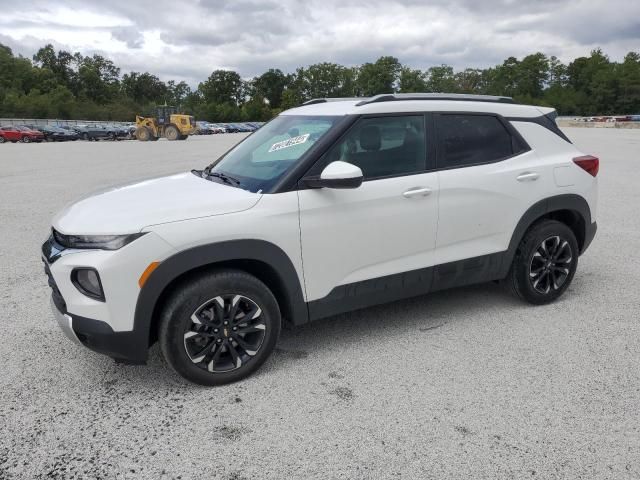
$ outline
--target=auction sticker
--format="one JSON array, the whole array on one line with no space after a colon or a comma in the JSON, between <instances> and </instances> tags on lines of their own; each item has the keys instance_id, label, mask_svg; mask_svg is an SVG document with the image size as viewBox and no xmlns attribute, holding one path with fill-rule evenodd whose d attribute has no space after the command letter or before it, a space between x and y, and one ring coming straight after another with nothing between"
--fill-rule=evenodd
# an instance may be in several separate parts
<instances>
[{"instance_id":1,"label":"auction sticker","mask_svg":"<svg viewBox=\"0 0 640 480\"><path fill-rule=\"evenodd\" d=\"M306 133L308 134L297 136L274 144L270 147L268 151L269 153L297 145L304 143L308 140L310 134Z\"/></svg>"}]
</instances>

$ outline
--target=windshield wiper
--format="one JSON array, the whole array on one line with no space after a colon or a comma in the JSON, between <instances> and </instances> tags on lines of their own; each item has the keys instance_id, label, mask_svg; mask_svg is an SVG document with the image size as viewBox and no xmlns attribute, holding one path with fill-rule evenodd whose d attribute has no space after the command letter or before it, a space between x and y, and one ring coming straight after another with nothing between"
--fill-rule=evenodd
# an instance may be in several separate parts
<instances>
[{"instance_id":1,"label":"windshield wiper","mask_svg":"<svg viewBox=\"0 0 640 480\"><path fill-rule=\"evenodd\" d=\"M204 173L207 177L213 177L218 178L222 180L226 183L237 186L238 186L242 183L237 179L235 178L219 172L206 172L206 169Z\"/></svg>"}]
</instances>

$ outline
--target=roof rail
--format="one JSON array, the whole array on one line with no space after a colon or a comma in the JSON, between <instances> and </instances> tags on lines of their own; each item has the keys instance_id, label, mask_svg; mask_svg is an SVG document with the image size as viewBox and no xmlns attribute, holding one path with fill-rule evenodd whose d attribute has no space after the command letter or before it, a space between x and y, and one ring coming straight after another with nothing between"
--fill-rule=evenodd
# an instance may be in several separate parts
<instances>
[{"instance_id":1,"label":"roof rail","mask_svg":"<svg viewBox=\"0 0 640 480\"><path fill-rule=\"evenodd\" d=\"M315 98L304 102L300 105L310 105L329 102L348 101L352 101L361 100L366 97L342 97L332 98L326 97L328 98Z\"/></svg>"},{"instance_id":2,"label":"roof rail","mask_svg":"<svg viewBox=\"0 0 640 480\"><path fill-rule=\"evenodd\" d=\"M442 100L465 101L485 102L496 103L515 103L512 97L484 95L463 94L445 93L397 93L395 94L382 94L364 99L355 105L360 106L375 103L395 101L420 100Z\"/></svg>"}]
</instances>

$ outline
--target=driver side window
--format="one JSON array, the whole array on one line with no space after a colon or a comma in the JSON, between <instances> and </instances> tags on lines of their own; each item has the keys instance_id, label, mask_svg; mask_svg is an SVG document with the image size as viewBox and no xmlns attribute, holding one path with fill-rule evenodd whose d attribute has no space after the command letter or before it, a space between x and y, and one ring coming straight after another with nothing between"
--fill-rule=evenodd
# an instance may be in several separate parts
<instances>
[{"instance_id":1,"label":"driver side window","mask_svg":"<svg viewBox=\"0 0 640 480\"><path fill-rule=\"evenodd\" d=\"M424 118L421 114L409 116L394 116L360 119L337 144L333 146L325 156L324 165L339 160L347 162L357 166L362 170L365 180L391 176L398 176L421 172L426 169L426 148Z\"/></svg>"}]
</instances>

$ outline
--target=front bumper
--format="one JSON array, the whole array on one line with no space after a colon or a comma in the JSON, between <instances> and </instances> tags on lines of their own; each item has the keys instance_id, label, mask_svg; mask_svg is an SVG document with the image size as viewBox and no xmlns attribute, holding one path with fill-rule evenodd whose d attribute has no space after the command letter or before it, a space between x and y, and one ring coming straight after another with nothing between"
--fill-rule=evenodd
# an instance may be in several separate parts
<instances>
[{"instance_id":1,"label":"front bumper","mask_svg":"<svg viewBox=\"0 0 640 480\"><path fill-rule=\"evenodd\" d=\"M52 235L42 246L42 258L51 291L54 315L63 332L74 342L123 362L140 364L146 361L150 339L149 324L143 328L135 324L134 317L139 291L138 278L151 261L162 261L173 248L152 232L116 251L68 249L57 243ZM92 267L99 272L105 295L106 301L97 300L84 295L73 283L71 274L75 268Z\"/></svg>"},{"instance_id":2,"label":"front bumper","mask_svg":"<svg viewBox=\"0 0 640 480\"><path fill-rule=\"evenodd\" d=\"M145 338L133 332L114 332L106 322L80 317L61 311L52 296L50 304L54 316L63 333L74 343L88 348L98 353L108 355L120 363L135 364L146 364L147 348Z\"/></svg>"},{"instance_id":3,"label":"front bumper","mask_svg":"<svg viewBox=\"0 0 640 480\"><path fill-rule=\"evenodd\" d=\"M115 332L109 324L103 321L83 317L71 314L67 310L67 304L60 291L51 272L49 264L44 257L45 273L48 278L48 283L52 291L50 302L52 313L63 333L74 343L88 348L99 353L105 354L122 363L139 364L146 363L148 343L148 338L140 332ZM48 241L48 247L51 252L51 241Z\"/></svg>"},{"instance_id":4,"label":"front bumper","mask_svg":"<svg viewBox=\"0 0 640 480\"><path fill-rule=\"evenodd\" d=\"M73 328L72 324L73 320L71 316L65 313L63 313L59 310L54 301L53 296L50 300L50 306L53 314L60 328L67 337L74 343L78 345L83 345L77 336Z\"/></svg>"},{"instance_id":5,"label":"front bumper","mask_svg":"<svg viewBox=\"0 0 640 480\"><path fill-rule=\"evenodd\" d=\"M109 356L118 362L139 365L145 364L147 360L147 347L146 338L134 332L114 332L108 323L62 312L52 297L51 302L51 310L60 328L67 338L77 345L81 345L95 352Z\"/></svg>"}]
</instances>

